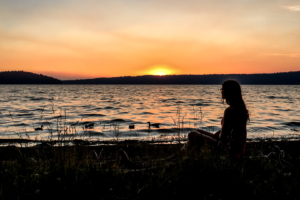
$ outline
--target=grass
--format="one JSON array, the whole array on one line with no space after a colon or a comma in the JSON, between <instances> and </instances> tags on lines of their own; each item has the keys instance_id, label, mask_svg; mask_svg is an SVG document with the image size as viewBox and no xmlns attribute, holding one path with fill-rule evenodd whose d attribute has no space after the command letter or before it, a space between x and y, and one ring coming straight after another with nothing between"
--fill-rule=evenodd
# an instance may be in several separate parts
<instances>
[{"instance_id":1,"label":"grass","mask_svg":"<svg viewBox=\"0 0 300 200\"><path fill-rule=\"evenodd\" d=\"M154 145L136 142L137 143L118 143L112 146L98 146L94 147L82 145L72 146L56 146L23 148L13 147L2 147L0 151L1 155L0 176L0 199L29 199L53 198L84 199L88 198L99 199L132 199L175 198L221 199L233 198L235 196L245 199L298 199L300 183L299 153L298 142L275 143L269 142L258 142L249 144L246 156L240 160L232 160L223 153L205 146L198 149L191 149L186 152L179 151L182 145ZM279 158L274 145L289 147L288 152L284 152L285 158ZM273 156L266 157L270 152L274 152Z\"/></svg>"}]
</instances>

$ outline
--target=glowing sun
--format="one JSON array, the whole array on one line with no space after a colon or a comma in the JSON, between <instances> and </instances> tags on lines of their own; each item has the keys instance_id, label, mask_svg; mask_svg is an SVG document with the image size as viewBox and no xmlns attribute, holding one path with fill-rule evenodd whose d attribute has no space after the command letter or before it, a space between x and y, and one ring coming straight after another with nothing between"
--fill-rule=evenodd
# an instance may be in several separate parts
<instances>
[{"instance_id":1,"label":"glowing sun","mask_svg":"<svg viewBox=\"0 0 300 200\"><path fill-rule=\"evenodd\" d=\"M155 69L151 70L150 73L152 75L161 75L159 76L167 75L171 74L170 70L168 70L164 68L162 67L164 66L155 66Z\"/></svg>"}]
</instances>

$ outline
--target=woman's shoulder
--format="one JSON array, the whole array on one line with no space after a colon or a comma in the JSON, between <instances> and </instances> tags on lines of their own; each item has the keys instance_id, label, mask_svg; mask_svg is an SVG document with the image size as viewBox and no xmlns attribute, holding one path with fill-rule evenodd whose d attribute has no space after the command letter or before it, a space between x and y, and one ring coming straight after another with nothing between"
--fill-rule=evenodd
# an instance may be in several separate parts
<instances>
[{"instance_id":1,"label":"woman's shoulder","mask_svg":"<svg viewBox=\"0 0 300 200\"><path fill-rule=\"evenodd\" d=\"M235 118L236 113L235 115L235 109L231 107L229 107L224 110L224 114L223 118L224 118L228 119L225 121L227 121L232 118Z\"/></svg>"},{"instance_id":2,"label":"woman's shoulder","mask_svg":"<svg viewBox=\"0 0 300 200\"><path fill-rule=\"evenodd\" d=\"M227 107L224 112L226 114L230 114L235 112L237 110L233 107Z\"/></svg>"},{"instance_id":3,"label":"woman's shoulder","mask_svg":"<svg viewBox=\"0 0 300 200\"><path fill-rule=\"evenodd\" d=\"M243 110L233 107L229 107L225 109L224 113L225 117L226 115L229 116L244 115L245 110L244 112Z\"/></svg>"}]
</instances>

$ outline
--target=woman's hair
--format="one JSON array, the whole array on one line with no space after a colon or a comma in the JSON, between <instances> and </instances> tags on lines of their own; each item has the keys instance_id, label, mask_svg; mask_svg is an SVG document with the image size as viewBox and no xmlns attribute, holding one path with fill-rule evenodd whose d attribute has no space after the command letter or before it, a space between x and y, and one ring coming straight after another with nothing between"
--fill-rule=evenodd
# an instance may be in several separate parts
<instances>
[{"instance_id":1,"label":"woman's hair","mask_svg":"<svg viewBox=\"0 0 300 200\"><path fill-rule=\"evenodd\" d=\"M248 121L250 121L249 114L249 112L244 101L242 97L242 92L241 87L238 81L234 80L227 80L222 83L222 87L223 91L224 99L222 99L223 103L225 98L227 104L242 110L245 111L246 117Z\"/></svg>"}]
</instances>

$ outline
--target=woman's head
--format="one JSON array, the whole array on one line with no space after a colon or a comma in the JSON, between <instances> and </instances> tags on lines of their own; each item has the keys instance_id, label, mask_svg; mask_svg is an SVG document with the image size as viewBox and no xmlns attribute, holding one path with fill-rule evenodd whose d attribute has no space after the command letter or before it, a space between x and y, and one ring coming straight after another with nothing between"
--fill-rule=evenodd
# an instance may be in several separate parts
<instances>
[{"instance_id":1,"label":"woman's head","mask_svg":"<svg viewBox=\"0 0 300 200\"><path fill-rule=\"evenodd\" d=\"M233 107L234 107L245 110L248 116L248 111L242 97L242 92L241 87L238 81L234 80L227 80L222 83L222 99L226 101L227 104ZM249 115L247 118L249 119Z\"/></svg>"},{"instance_id":2,"label":"woman's head","mask_svg":"<svg viewBox=\"0 0 300 200\"><path fill-rule=\"evenodd\" d=\"M240 83L235 80L227 80L222 83L222 99L225 99L227 104L234 106L234 104L241 102L242 97L242 93Z\"/></svg>"}]
</instances>

